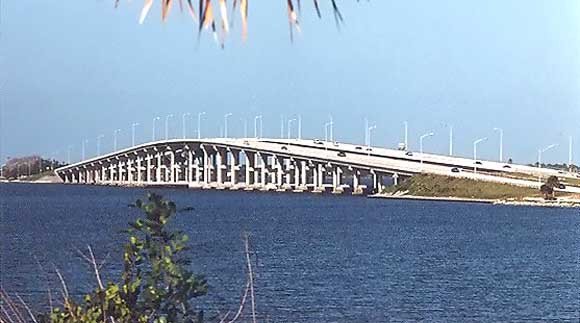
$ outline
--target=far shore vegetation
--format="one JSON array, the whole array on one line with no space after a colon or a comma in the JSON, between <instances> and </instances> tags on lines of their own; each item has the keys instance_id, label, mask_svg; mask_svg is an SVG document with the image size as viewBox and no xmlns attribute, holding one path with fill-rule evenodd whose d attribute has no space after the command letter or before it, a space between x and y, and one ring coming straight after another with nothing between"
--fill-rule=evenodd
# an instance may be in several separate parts
<instances>
[{"instance_id":1,"label":"far shore vegetation","mask_svg":"<svg viewBox=\"0 0 580 323\"><path fill-rule=\"evenodd\" d=\"M418 174L394 186L388 187L382 193L393 194L395 193L416 196L433 197L450 197L463 198L486 199L522 199L526 197L542 197L541 192L537 189L497 183L478 181L470 179L431 174Z\"/></svg>"}]
</instances>

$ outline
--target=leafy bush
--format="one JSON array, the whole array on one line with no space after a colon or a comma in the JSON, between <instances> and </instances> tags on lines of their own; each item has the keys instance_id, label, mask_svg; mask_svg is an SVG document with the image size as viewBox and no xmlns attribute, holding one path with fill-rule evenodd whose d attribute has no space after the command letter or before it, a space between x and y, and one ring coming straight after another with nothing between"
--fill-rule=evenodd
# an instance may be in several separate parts
<instances>
[{"instance_id":1,"label":"leafy bush","mask_svg":"<svg viewBox=\"0 0 580 323\"><path fill-rule=\"evenodd\" d=\"M123 268L120 283L109 283L104 287L96 270L99 287L84 297L84 302L77 303L69 297L63 281L63 289L65 296L64 306L53 310L49 315L43 317L40 321L56 323L81 323L114 322L118 323L149 322L163 323L168 322L203 322L203 311L194 310L192 300L207 293L207 283L204 277L196 275L186 269L191 260L184 256L187 246L188 237L180 231L174 232L166 230L167 223L176 213L175 203L163 199L160 195L149 194L146 203L139 200L134 205L145 212L145 217L130 224L131 228L126 231L129 235L128 242L124 245Z\"/></svg>"}]
</instances>

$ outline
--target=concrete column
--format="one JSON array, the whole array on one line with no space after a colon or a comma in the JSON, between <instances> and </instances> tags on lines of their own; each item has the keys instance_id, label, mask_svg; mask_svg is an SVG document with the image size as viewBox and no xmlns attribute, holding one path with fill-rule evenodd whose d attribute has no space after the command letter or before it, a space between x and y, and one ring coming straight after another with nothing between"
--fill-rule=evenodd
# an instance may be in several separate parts
<instances>
[{"instance_id":1,"label":"concrete column","mask_svg":"<svg viewBox=\"0 0 580 323\"><path fill-rule=\"evenodd\" d=\"M290 187L291 183L291 161L288 159L282 159L282 167L285 168L285 182L286 186Z\"/></svg>"},{"instance_id":2,"label":"concrete column","mask_svg":"<svg viewBox=\"0 0 580 323\"><path fill-rule=\"evenodd\" d=\"M142 160L144 160L140 157L138 157L137 160L137 180L138 184L141 184L142 182Z\"/></svg>"},{"instance_id":3,"label":"concrete column","mask_svg":"<svg viewBox=\"0 0 580 323\"><path fill-rule=\"evenodd\" d=\"M323 166L322 164L318 164L318 188L320 189L324 189L324 179L325 175L324 173Z\"/></svg>"},{"instance_id":4,"label":"concrete column","mask_svg":"<svg viewBox=\"0 0 580 323\"><path fill-rule=\"evenodd\" d=\"M299 188L300 184L300 170L298 164L298 162L294 160L293 162L294 172L294 189L296 190Z\"/></svg>"},{"instance_id":5,"label":"concrete column","mask_svg":"<svg viewBox=\"0 0 580 323\"><path fill-rule=\"evenodd\" d=\"M204 146L202 146L203 154L203 181L205 185L209 184L210 180L210 173L209 175L210 169L209 165L210 163L210 157L207 150Z\"/></svg>"},{"instance_id":6,"label":"concrete column","mask_svg":"<svg viewBox=\"0 0 580 323\"><path fill-rule=\"evenodd\" d=\"M262 188L265 188L266 186L266 176L267 160L267 156L261 155L260 153L261 162L262 160L261 177L261 182Z\"/></svg>"},{"instance_id":7,"label":"concrete column","mask_svg":"<svg viewBox=\"0 0 580 323\"><path fill-rule=\"evenodd\" d=\"M223 172L222 168L223 162L223 157L221 151L218 149L216 153L216 162L217 180L217 184L219 188L222 184L223 186L223 177L222 179Z\"/></svg>"},{"instance_id":8,"label":"concrete column","mask_svg":"<svg viewBox=\"0 0 580 323\"><path fill-rule=\"evenodd\" d=\"M394 185L398 185L398 181L399 177L398 173L394 173L393 176L392 175Z\"/></svg>"},{"instance_id":9,"label":"concrete column","mask_svg":"<svg viewBox=\"0 0 580 323\"><path fill-rule=\"evenodd\" d=\"M177 173L176 169L177 167L175 164L175 154L172 150L170 153L170 172L169 172L171 176L169 181L174 184L177 180Z\"/></svg>"},{"instance_id":10,"label":"concrete column","mask_svg":"<svg viewBox=\"0 0 580 323\"><path fill-rule=\"evenodd\" d=\"M319 180L318 171L318 166L315 162L312 166L312 172L313 186L313 190L316 190L318 187L318 178Z\"/></svg>"},{"instance_id":11,"label":"concrete column","mask_svg":"<svg viewBox=\"0 0 580 323\"><path fill-rule=\"evenodd\" d=\"M253 164L247 151L244 151L245 161L245 186L247 190L249 188L251 184L250 179L252 166Z\"/></svg>"},{"instance_id":12,"label":"concrete column","mask_svg":"<svg viewBox=\"0 0 580 323\"><path fill-rule=\"evenodd\" d=\"M115 174L115 165L114 165L111 160L111 164L109 166L109 175L108 182L112 184L114 180Z\"/></svg>"},{"instance_id":13,"label":"concrete column","mask_svg":"<svg viewBox=\"0 0 580 323\"><path fill-rule=\"evenodd\" d=\"M353 172L353 184L352 193L355 194L361 194L360 181L360 171L353 169L352 174Z\"/></svg>"},{"instance_id":14,"label":"concrete column","mask_svg":"<svg viewBox=\"0 0 580 323\"><path fill-rule=\"evenodd\" d=\"M307 184L307 166L306 161L301 161L301 186L305 188L306 188Z\"/></svg>"},{"instance_id":15,"label":"concrete column","mask_svg":"<svg viewBox=\"0 0 580 323\"><path fill-rule=\"evenodd\" d=\"M199 185L201 180L201 168L200 161L201 156L197 156L196 154L194 161L195 165L195 181L197 185Z\"/></svg>"},{"instance_id":16,"label":"concrete column","mask_svg":"<svg viewBox=\"0 0 580 323\"><path fill-rule=\"evenodd\" d=\"M193 183L194 179L194 177L193 170L195 166L194 163L194 154L193 150L190 149L188 152L188 162L187 167L188 165L187 177L186 181L190 184Z\"/></svg>"},{"instance_id":17,"label":"concrete column","mask_svg":"<svg viewBox=\"0 0 580 323\"><path fill-rule=\"evenodd\" d=\"M152 182L151 181L152 163L151 162L153 157L151 155L147 155L146 160L147 164L146 168L145 181L148 183Z\"/></svg>"},{"instance_id":18,"label":"concrete column","mask_svg":"<svg viewBox=\"0 0 580 323\"><path fill-rule=\"evenodd\" d=\"M261 159L261 155L260 157L259 153L254 153L254 185L257 185L259 182L259 172L257 171L259 167L259 162Z\"/></svg>"},{"instance_id":19,"label":"concrete column","mask_svg":"<svg viewBox=\"0 0 580 323\"><path fill-rule=\"evenodd\" d=\"M237 183L237 172L236 172L239 162L239 153L241 152L237 152L233 150L231 150L231 157L230 174L230 178L231 186L234 187Z\"/></svg>"},{"instance_id":20,"label":"concrete column","mask_svg":"<svg viewBox=\"0 0 580 323\"><path fill-rule=\"evenodd\" d=\"M132 183L134 178L134 169L133 165L134 161L132 159L128 159L127 164L127 178L129 183Z\"/></svg>"},{"instance_id":21,"label":"concrete column","mask_svg":"<svg viewBox=\"0 0 580 323\"><path fill-rule=\"evenodd\" d=\"M156 155L157 159L156 165L156 169L155 182L160 183L161 181L161 173L162 161L162 157L160 152L159 151Z\"/></svg>"},{"instance_id":22,"label":"concrete column","mask_svg":"<svg viewBox=\"0 0 580 323\"><path fill-rule=\"evenodd\" d=\"M276 180L276 185L278 189L281 189L283 184L282 180L283 176L283 166L281 162L283 162L283 160L281 160L276 156L272 157L274 158L273 161L275 162L276 172L277 177Z\"/></svg>"}]
</instances>

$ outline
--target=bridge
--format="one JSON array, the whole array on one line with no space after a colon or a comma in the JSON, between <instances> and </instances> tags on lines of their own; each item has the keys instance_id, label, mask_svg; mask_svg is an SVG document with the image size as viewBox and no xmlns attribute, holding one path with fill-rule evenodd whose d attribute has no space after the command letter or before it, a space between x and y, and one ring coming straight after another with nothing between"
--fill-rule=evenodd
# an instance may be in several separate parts
<instances>
[{"instance_id":1,"label":"bridge","mask_svg":"<svg viewBox=\"0 0 580 323\"><path fill-rule=\"evenodd\" d=\"M238 139L216 138L212 139L175 139L151 142L124 149L59 168L55 173L66 183L135 186L183 186L191 188L306 192L304 191L360 194L380 191L387 185L419 173L430 173L537 188L540 182L532 177L540 178L552 175L573 178L574 174L527 166L438 155L318 140L292 139L268 139L246 138ZM580 187L566 187L567 191L580 192Z\"/></svg>"}]
</instances>

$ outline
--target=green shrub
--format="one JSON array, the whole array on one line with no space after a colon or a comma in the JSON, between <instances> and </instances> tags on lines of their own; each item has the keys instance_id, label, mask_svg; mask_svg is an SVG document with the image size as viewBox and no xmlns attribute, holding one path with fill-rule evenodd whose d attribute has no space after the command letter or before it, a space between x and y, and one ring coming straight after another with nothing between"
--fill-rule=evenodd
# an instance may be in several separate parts
<instances>
[{"instance_id":1,"label":"green shrub","mask_svg":"<svg viewBox=\"0 0 580 323\"><path fill-rule=\"evenodd\" d=\"M183 255L187 248L188 237L180 231L173 232L166 229L167 223L176 212L176 205L155 194L149 194L146 203L139 200L134 205L145 212L145 217L130 223L131 228L126 231L129 235L128 242L124 245L123 268L120 283L108 283L105 287L99 282L99 287L84 297L84 301L77 304L65 291L64 307L53 309L50 314L43 317L40 321L56 323L86 323L109 322L123 323L146 322L202 322L204 312L193 310L192 300L207 293L207 283L203 276L198 276L187 270L190 260Z\"/></svg>"}]
</instances>

